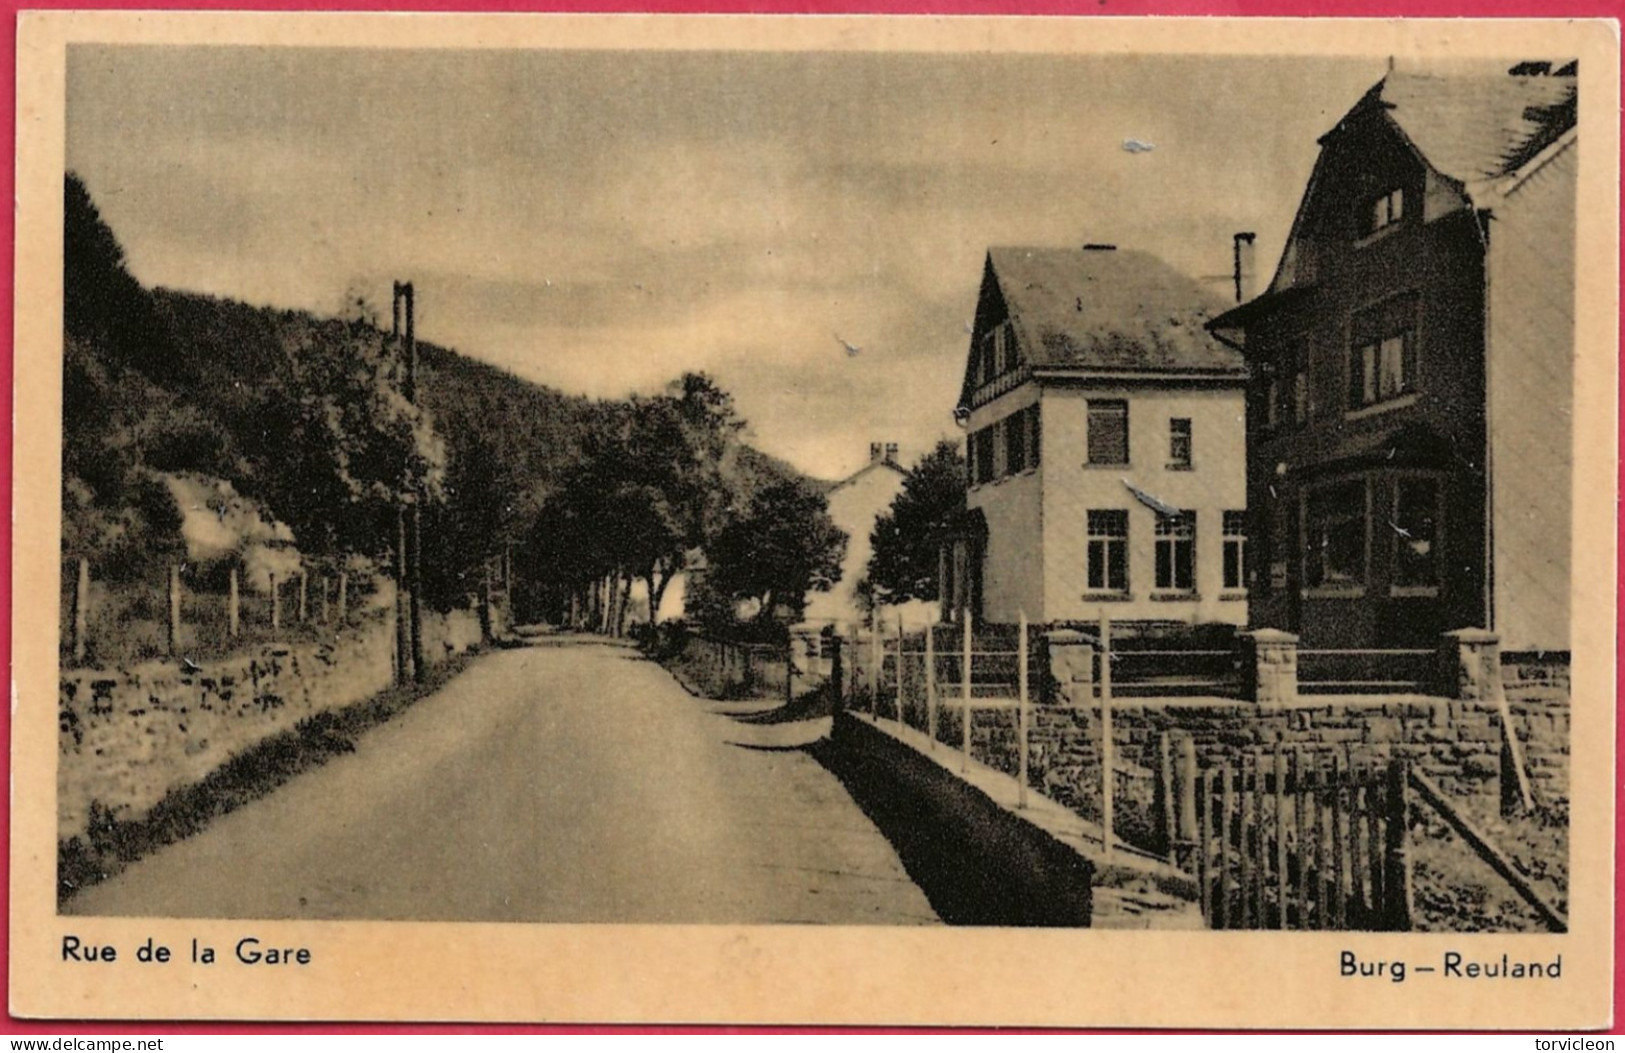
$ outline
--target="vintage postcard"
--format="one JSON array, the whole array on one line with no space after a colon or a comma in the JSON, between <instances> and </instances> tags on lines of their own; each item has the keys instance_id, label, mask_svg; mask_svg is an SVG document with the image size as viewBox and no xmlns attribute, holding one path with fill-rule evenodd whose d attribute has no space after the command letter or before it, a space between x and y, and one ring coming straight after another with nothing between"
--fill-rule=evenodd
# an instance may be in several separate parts
<instances>
[{"instance_id":1,"label":"vintage postcard","mask_svg":"<svg viewBox=\"0 0 1625 1053\"><path fill-rule=\"evenodd\" d=\"M861 17L421 16L25 12L19 26L11 1011L29 1017L1361 1028L1598 1028L1612 1020L1619 27L1614 23Z\"/></svg>"}]
</instances>

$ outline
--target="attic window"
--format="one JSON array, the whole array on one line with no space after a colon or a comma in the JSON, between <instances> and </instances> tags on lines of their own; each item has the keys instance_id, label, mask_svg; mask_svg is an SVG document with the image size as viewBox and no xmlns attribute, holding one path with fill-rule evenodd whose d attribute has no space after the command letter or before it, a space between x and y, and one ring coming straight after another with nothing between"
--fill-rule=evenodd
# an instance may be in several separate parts
<instances>
[{"instance_id":1,"label":"attic window","mask_svg":"<svg viewBox=\"0 0 1625 1053\"><path fill-rule=\"evenodd\" d=\"M1398 224L1403 219L1405 198L1403 189L1396 188L1375 199L1369 207L1361 234L1365 236L1370 236Z\"/></svg>"}]
</instances>

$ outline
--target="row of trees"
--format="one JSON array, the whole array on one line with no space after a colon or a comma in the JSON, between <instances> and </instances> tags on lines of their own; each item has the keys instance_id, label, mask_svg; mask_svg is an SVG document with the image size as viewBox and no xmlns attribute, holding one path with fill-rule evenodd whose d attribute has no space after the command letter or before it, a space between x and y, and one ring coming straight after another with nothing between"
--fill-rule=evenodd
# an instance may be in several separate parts
<instances>
[{"instance_id":1,"label":"row of trees","mask_svg":"<svg viewBox=\"0 0 1625 1053\"><path fill-rule=\"evenodd\" d=\"M847 539L831 520L820 488L740 441L745 427L731 396L704 373L687 373L658 394L605 405L574 464L547 498L523 552L530 578L551 584L544 613L613 633L623 633L633 615L634 586L641 583L641 618L655 618L674 580L684 574L686 615L714 629L739 630L741 620L759 631L800 616L808 591L826 590L838 582Z\"/></svg>"}]
</instances>

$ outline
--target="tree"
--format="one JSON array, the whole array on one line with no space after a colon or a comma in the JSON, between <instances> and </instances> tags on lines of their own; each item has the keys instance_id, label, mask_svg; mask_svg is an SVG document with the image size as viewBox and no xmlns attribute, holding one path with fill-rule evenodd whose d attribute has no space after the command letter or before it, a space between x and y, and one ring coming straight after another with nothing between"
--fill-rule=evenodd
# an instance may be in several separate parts
<instances>
[{"instance_id":1,"label":"tree","mask_svg":"<svg viewBox=\"0 0 1625 1053\"><path fill-rule=\"evenodd\" d=\"M119 362L134 366L156 379L176 379L182 367L155 312L148 293L128 271L124 250L100 214L82 180L73 172L65 176L64 218L63 309L64 333L102 348Z\"/></svg>"},{"instance_id":2,"label":"tree","mask_svg":"<svg viewBox=\"0 0 1625 1053\"><path fill-rule=\"evenodd\" d=\"M658 396L632 399L624 435L625 462L619 489L625 522L621 529L626 567L645 580L653 619L673 578L687 567L690 552L705 547L735 511L737 494L726 473L746 422L737 414L732 397L705 373L685 373Z\"/></svg>"},{"instance_id":3,"label":"tree","mask_svg":"<svg viewBox=\"0 0 1625 1053\"><path fill-rule=\"evenodd\" d=\"M760 604L759 619L769 621L780 604L788 608L793 619L801 617L809 591L827 591L839 582L848 538L829 517L826 497L801 479L782 479L759 490L746 512L723 527L706 551L709 566L707 585L732 600L754 600Z\"/></svg>"},{"instance_id":4,"label":"tree","mask_svg":"<svg viewBox=\"0 0 1625 1053\"><path fill-rule=\"evenodd\" d=\"M938 545L945 534L965 512L965 461L957 444L943 439L910 469L888 511L878 518L871 534L871 555L860 591L866 591L882 604L897 604L913 600L938 600Z\"/></svg>"}]
</instances>

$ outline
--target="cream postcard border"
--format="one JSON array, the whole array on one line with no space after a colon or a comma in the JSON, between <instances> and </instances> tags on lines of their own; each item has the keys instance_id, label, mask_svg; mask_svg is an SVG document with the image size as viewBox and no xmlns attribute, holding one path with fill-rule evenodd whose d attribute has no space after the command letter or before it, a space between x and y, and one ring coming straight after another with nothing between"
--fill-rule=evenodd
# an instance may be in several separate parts
<instances>
[{"instance_id":1,"label":"cream postcard border","mask_svg":"<svg viewBox=\"0 0 1625 1053\"><path fill-rule=\"evenodd\" d=\"M14 1015L68 1018L768 1023L1326 1028L1579 1029L1609 1024L1613 984L1615 559L1619 49L1617 22L1117 19L843 16L448 15L22 12L18 32L14 501L10 1005ZM62 204L65 46L88 41L345 47L749 50L984 51L1217 54L1580 57L1582 150L1579 194L1574 511L1571 934L1495 935L1131 932L956 928L510 925L58 918L55 903L57 620L38 611L59 590ZM178 947L193 937L226 945L245 935L314 948L316 964L291 970L61 962L60 939L70 928L88 940L132 947L149 936ZM1444 950L1564 959L1562 980L1535 984L1487 981L1389 982L1338 978L1338 953L1347 947L1365 958L1437 959Z\"/></svg>"}]
</instances>

